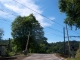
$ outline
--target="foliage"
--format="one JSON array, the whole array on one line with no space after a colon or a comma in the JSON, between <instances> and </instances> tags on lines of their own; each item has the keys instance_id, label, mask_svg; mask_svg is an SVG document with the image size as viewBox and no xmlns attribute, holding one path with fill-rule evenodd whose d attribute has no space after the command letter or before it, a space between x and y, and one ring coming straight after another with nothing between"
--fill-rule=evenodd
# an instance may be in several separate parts
<instances>
[{"instance_id":1,"label":"foliage","mask_svg":"<svg viewBox=\"0 0 80 60\"><path fill-rule=\"evenodd\" d=\"M28 50L31 50L33 52L39 52L37 51L39 48L40 41L46 41L46 38L44 36L43 28L41 27L39 22L36 20L35 16L33 16L33 14L28 15L30 16L25 16L23 17L19 16L13 21L12 26L12 32L13 40L15 41L12 42L14 46L14 50L17 45L17 49L16 47L17 51L21 51L25 50L26 45L28 37L27 37L29 34L30 31L29 42Z\"/></svg>"},{"instance_id":2,"label":"foliage","mask_svg":"<svg viewBox=\"0 0 80 60\"><path fill-rule=\"evenodd\" d=\"M68 60L80 60L80 58L67 58L69 59L65 59Z\"/></svg>"},{"instance_id":3,"label":"foliage","mask_svg":"<svg viewBox=\"0 0 80 60\"><path fill-rule=\"evenodd\" d=\"M31 40L36 42L34 43L35 42L30 42L29 45L29 52L32 53L59 53L63 54L64 53L63 49L64 51L64 42L60 42L52 43L48 43L45 39L45 41L40 40L38 41L33 40ZM70 41L70 46L72 51L73 50L77 51L77 50L79 47L79 41ZM14 43L14 40L11 40L11 45L12 43L11 48L12 49L11 52L9 54L10 56L16 54L14 53L19 53L19 51L17 51L17 45L12 44ZM65 53L68 54L68 44L67 46L68 42L67 40L65 43L66 46L65 49L66 50ZM8 43L8 40L3 40L2 39L3 43ZM74 47L74 48L71 47L75 46ZM76 55L77 55L77 54L76 53Z\"/></svg>"},{"instance_id":4,"label":"foliage","mask_svg":"<svg viewBox=\"0 0 80 60\"><path fill-rule=\"evenodd\" d=\"M48 49L49 53L59 53L63 54L64 52L64 42L58 42L54 43L49 43ZM74 41L70 41L70 46L71 50L70 48L71 52L72 50L77 51L77 50L79 47L79 41L75 41L74 39ZM68 41L66 41L65 44L65 54L68 54ZM73 47L74 47L74 48L73 49Z\"/></svg>"},{"instance_id":5,"label":"foliage","mask_svg":"<svg viewBox=\"0 0 80 60\"><path fill-rule=\"evenodd\" d=\"M15 54L16 53L12 51L11 53L7 48L6 53L5 57L6 56L7 57L14 56Z\"/></svg>"},{"instance_id":6,"label":"foliage","mask_svg":"<svg viewBox=\"0 0 80 60\"><path fill-rule=\"evenodd\" d=\"M46 51L45 48L46 48L45 44L40 44L40 53L44 53Z\"/></svg>"},{"instance_id":7,"label":"foliage","mask_svg":"<svg viewBox=\"0 0 80 60\"><path fill-rule=\"evenodd\" d=\"M9 54L10 56L14 56L16 54L14 52L10 52Z\"/></svg>"},{"instance_id":8,"label":"foliage","mask_svg":"<svg viewBox=\"0 0 80 60\"><path fill-rule=\"evenodd\" d=\"M10 56L9 51L10 50L6 50L6 52L5 56L8 57Z\"/></svg>"},{"instance_id":9,"label":"foliage","mask_svg":"<svg viewBox=\"0 0 80 60\"><path fill-rule=\"evenodd\" d=\"M17 46L15 44L12 48L12 51L15 53L17 53Z\"/></svg>"},{"instance_id":10,"label":"foliage","mask_svg":"<svg viewBox=\"0 0 80 60\"><path fill-rule=\"evenodd\" d=\"M63 51L63 42L57 42L55 43L50 43L49 50L50 53L62 53Z\"/></svg>"},{"instance_id":11,"label":"foliage","mask_svg":"<svg viewBox=\"0 0 80 60\"><path fill-rule=\"evenodd\" d=\"M67 17L64 22L70 26L73 27L71 26L76 26L76 28L80 28L80 0L59 0L59 7L60 11L65 13L67 16Z\"/></svg>"},{"instance_id":12,"label":"foliage","mask_svg":"<svg viewBox=\"0 0 80 60\"><path fill-rule=\"evenodd\" d=\"M78 49L75 57L78 58L80 58L80 49Z\"/></svg>"}]
</instances>

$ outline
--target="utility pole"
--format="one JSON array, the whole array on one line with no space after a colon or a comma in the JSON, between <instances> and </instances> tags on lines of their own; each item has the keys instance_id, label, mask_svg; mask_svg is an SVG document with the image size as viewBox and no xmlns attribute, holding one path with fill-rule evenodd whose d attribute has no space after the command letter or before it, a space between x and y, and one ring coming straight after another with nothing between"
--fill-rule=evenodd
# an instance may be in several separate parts
<instances>
[{"instance_id":1,"label":"utility pole","mask_svg":"<svg viewBox=\"0 0 80 60\"><path fill-rule=\"evenodd\" d=\"M69 58L70 56L70 52L71 54L70 47L69 39L68 30L67 26L66 24L66 28L68 40L68 44L69 54Z\"/></svg>"},{"instance_id":2,"label":"utility pole","mask_svg":"<svg viewBox=\"0 0 80 60\"><path fill-rule=\"evenodd\" d=\"M9 39L9 53L10 51L10 37Z\"/></svg>"},{"instance_id":3,"label":"utility pole","mask_svg":"<svg viewBox=\"0 0 80 60\"><path fill-rule=\"evenodd\" d=\"M64 41L64 55L65 53L65 26L63 29Z\"/></svg>"},{"instance_id":4,"label":"utility pole","mask_svg":"<svg viewBox=\"0 0 80 60\"><path fill-rule=\"evenodd\" d=\"M27 50L29 42L30 33L29 31L27 42L26 46L25 53L27 56L28 48Z\"/></svg>"}]
</instances>

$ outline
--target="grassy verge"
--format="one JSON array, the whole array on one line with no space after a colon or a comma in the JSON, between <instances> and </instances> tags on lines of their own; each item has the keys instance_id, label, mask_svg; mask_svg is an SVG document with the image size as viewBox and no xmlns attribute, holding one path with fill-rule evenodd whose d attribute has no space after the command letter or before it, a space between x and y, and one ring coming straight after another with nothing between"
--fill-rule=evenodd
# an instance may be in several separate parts
<instances>
[{"instance_id":1,"label":"grassy verge","mask_svg":"<svg viewBox=\"0 0 80 60\"><path fill-rule=\"evenodd\" d=\"M80 60L80 58L67 58L67 60Z\"/></svg>"}]
</instances>

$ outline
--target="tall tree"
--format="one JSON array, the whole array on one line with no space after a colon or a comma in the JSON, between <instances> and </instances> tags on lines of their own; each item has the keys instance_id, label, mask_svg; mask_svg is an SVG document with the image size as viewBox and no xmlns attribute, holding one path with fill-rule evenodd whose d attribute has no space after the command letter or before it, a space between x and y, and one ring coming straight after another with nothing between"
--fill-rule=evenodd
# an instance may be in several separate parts
<instances>
[{"instance_id":1,"label":"tall tree","mask_svg":"<svg viewBox=\"0 0 80 60\"><path fill-rule=\"evenodd\" d=\"M60 11L65 13L67 17L66 18L64 22L70 26L73 27L71 26L76 26L76 28L80 28L80 0L59 0L59 7Z\"/></svg>"},{"instance_id":2,"label":"tall tree","mask_svg":"<svg viewBox=\"0 0 80 60\"><path fill-rule=\"evenodd\" d=\"M19 16L13 21L13 23L12 23L12 35L14 40L13 42L13 44L15 44L15 46L17 46L17 49L19 49L19 50L24 50L26 48L27 39L28 39L27 35L28 36L29 33L30 32L30 36L29 36L29 47L28 48L32 48L32 49L36 48L36 47L38 43L37 44L38 40L42 40L43 38L46 38L44 36L43 28L40 26L40 23L36 20L35 16L33 16L33 14L30 14L29 16L24 16L24 17ZM35 47L33 48L33 47Z\"/></svg>"}]
</instances>

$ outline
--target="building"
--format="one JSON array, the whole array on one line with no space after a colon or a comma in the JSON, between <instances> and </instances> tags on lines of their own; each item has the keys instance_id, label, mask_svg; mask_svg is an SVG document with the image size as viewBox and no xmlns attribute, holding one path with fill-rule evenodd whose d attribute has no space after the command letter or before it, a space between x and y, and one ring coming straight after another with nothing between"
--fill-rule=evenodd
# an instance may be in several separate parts
<instances>
[{"instance_id":1,"label":"building","mask_svg":"<svg viewBox=\"0 0 80 60\"><path fill-rule=\"evenodd\" d=\"M6 46L8 45L0 45L0 56L5 56L6 52Z\"/></svg>"}]
</instances>

